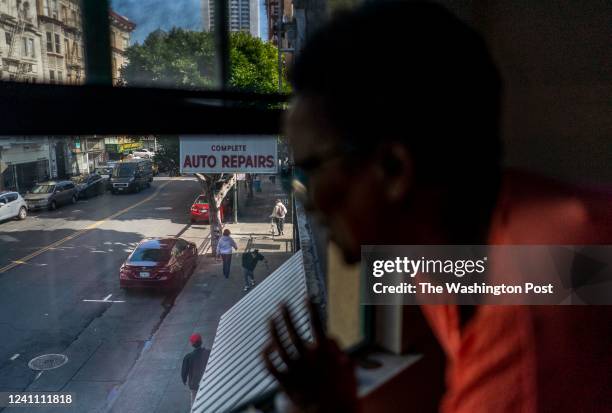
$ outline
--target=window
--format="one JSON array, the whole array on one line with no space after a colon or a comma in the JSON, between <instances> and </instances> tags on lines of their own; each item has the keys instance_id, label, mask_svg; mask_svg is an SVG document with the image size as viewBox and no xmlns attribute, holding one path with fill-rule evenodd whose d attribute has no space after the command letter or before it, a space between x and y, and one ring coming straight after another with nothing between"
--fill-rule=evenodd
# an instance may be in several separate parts
<instances>
[{"instance_id":1,"label":"window","mask_svg":"<svg viewBox=\"0 0 612 413\"><path fill-rule=\"evenodd\" d=\"M70 58L70 53L69 42L68 38L65 38L64 41L64 48L67 58Z\"/></svg>"},{"instance_id":2,"label":"window","mask_svg":"<svg viewBox=\"0 0 612 413\"><path fill-rule=\"evenodd\" d=\"M12 40L12 36L11 33L7 32L5 32L5 41L7 45L10 45Z\"/></svg>"},{"instance_id":3,"label":"window","mask_svg":"<svg viewBox=\"0 0 612 413\"><path fill-rule=\"evenodd\" d=\"M61 53L61 47L60 36L59 34L55 34L55 52L57 53Z\"/></svg>"},{"instance_id":4,"label":"window","mask_svg":"<svg viewBox=\"0 0 612 413\"><path fill-rule=\"evenodd\" d=\"M50 69L49 74L50 83L55 83L55 73L52 69L51 71Z\"/></svg>"},{"instance_id":5,"label":"window","mask_svg":"<svg viewBox=\"0 0 612 413\"><path fill-rule=\"evenodd\" d=\"M63 82L63 73L60 71L57 72L58 82Z\"/></svg>"},{"instance_id":6,"label":"window","mask_svg":"<svg viewBox=\"0 0 612 413\"><path fill-rule=\"evenodd\" d=\"M9 203L12 202L16 201L18 197L18 195L14 193L12 193L7 195L7 199Z\"/></svg>"},{"instance_id":7,"label":"window","mask_svg":"<svg viewBox=\"0 0 612 413\"><path fill-rule=\"evenodd\" d=\"M28 43L28 39L24 37L22 38L23 50L22 56L29 56Z\"/></svg>"},{"instance_id":8,"label":"window","mask_svg":"<svg viewBox=\"0 0 612 413\"><path fill-rule=\"evenodd\" d=\"M53 52L52 34L50 32L46 32L46 44L47 52Z\"/></svg>"},{"instance_id":9,"label":"window","mask_svg":"<svg viewBox=\"0 0 612 413\"><path fill-rule=\"evenodd\" d=\"M30 51L29 55L34 58L35 56L36 58L35 48L34 39L28 39L28 43L29 51Z\"/></svg>"}]
</instances>

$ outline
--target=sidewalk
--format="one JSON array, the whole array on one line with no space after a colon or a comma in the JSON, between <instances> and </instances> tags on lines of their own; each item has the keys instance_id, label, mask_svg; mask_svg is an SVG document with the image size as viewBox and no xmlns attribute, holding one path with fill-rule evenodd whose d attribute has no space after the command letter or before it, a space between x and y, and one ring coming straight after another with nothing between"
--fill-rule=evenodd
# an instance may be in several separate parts
<instances>
[{"instance_id":1,"label":"sidewalk","mask_svg":"<svg viewBox=\"0 0 612 413\"><path fill-rule=\"evenodd\" d=\"M187 338L194 332L200 332L205 348L211 349L220 316L245 295L243 272L240 264L241 254L247 248L258 248L268 261L268 266L260 262L255 271L255 279L258 284L292 255L292 228L290 215L285 225L284 236L274 238L270 232L270 214L276 198L286 198L278 181L274 185L265 178L261 193L254 193L254 198L245 207L246 195L243 185L239 189L239 224L226 224L240 248L234 255L229 279L223 278L221 262L201 251L198 267L183 290L178 296L173 307L163 320L150 342L144 349L124 383L111 394L105 412L158 413L185 413L190 411L190 398L188 389L182 384L180 375L183 356L192 350ZM181 236L201 245L208 235L209 225L193 225Z\"/></svg>"}]
</instances>

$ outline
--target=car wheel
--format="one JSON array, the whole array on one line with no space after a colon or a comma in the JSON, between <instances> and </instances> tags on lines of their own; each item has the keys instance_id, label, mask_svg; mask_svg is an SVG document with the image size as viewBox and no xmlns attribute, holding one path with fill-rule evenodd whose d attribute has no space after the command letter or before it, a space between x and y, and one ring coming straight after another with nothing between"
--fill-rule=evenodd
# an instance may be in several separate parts
<instances>
[{"instance_id":1,"label":"car wheel","mask_svg":"<svg viewBox=\"0 0 612 413\"><path fill-rule=\"evenodd\" d=\"M57 202L54 200L53 199L49 205L49 210L56 210L57 208Z\"/></svg>"},{"instance_id":2,"label":"car wheel","mask_svg":"<svg viewBox=\"0 0 612 413\"><path fill-rule=\"evenodd\" d=\"M19 220L24 220L26 218L27 214L27 210L26 208L22 206L19 211L18 216L17 216Z\"/></svg>"}]
</instances>

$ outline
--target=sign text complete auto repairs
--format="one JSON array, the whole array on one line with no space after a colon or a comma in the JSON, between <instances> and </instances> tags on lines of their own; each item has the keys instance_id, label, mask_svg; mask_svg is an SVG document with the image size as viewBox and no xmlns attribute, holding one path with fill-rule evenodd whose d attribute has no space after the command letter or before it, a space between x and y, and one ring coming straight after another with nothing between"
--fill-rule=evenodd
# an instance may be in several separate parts
<instances>
[{"instance_id":1,"label":"sign text complete auto repairs","mask_svg":"<svg viewBox=\"0 0 612 413\"><path fill-rule=\"evenodd\" d=\"M240 154L230 155L227 154L219 155L214 152L241 152L243 153L248 151L247 144L224 145L215 144L210 146L211 154L186 154L183 161L183 168L195 168L204 167L215 168L218 164L220 157L220 166L223 168L272 168L275 164L275 160L273 156L269 155L244 155Z\"/></svg>"}]
</instances>

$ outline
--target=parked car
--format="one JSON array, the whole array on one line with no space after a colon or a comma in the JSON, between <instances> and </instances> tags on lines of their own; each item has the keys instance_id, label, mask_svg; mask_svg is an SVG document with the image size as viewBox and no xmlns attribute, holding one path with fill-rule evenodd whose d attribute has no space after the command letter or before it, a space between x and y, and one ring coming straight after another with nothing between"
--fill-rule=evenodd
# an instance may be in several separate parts
<instances>
[{"instance_id":1,"label":"parked car","mask_svg":"<svg viewBox=\"0 0 612 413\"><path fill-rule=\"evenodd\" d=\"M76 203L78 198L75 184L71 181L49 181L47 182L39 183L30 191L26 194L24 198L27 204L28 210L34 210L43 208L47 208L53 210L62 205L72 203Z\"/></svg>"},{"instance_id":2,"label":"parked car","mask_svg":"<svg viewBox=\"0 0 612 413\"><path fill-rule=\"evenodd\" d=\"M181 288L196 267L198 254L196 245L181 238L162 238L158 239L146 239L140 242L121 267L119 273L120 288L144 287L177 290Z\"/></svg>"},{"instance_id":3,"label":"parked car","mask_svg":"<svg viewBox=\"0 0 612 413\"><path fill-rule=\"evenodd\" d=\"M94 172L99 175L102 179L107 190L111 188L110 179L112 175L114 165L107 165L109 164L95 168Z\"/></svg>"},{"instance_id":4,"label":"parked car","mask_svg":"<svg viewBox=\"0 0 612 413\"><path fill-rule=\"evenodd\" d=\"M191 223L202 221L210 223L209 210L209 206L208 201L206 195L199 195L192 204L190 212L190 219ZM220 205L220 210L221 222L224 218L224 206Z\"/></svg>"},{"instance_id":5,"label":"parked car","mask_svg":"<svg viewBox=\"0 0 612 413\"><path fill-rule=\"evenodd\" d=\"M81 175L70 179L75 183L77 191L77 196L79 199L88 198L99 195L104 194L106 187L106 183L100 175L96 174L89 175Z\"/></svg>"},{"instance_id":6,"label":"parked car","mask_svg":"<svg viewBox=\"0 0 612 413\"><path fill-rule=\"evenodd\" d=\"M0 191L0 221L16 218L22 220L26 218L27 214L27 205L25 200L21 197L19 193L11 191Z\"/></svg>"},{"instance_id":7,"label":"parked car","mask_svg":"<svg viewBox=\"0 0 612 413\"><path fill-rule=\"evenodd\" d=\"M142 189L150 186L150 184L153 180L152 161L148 159L131 159L117 163L113 170L110 180L112 194L116 194L122 192L138 192Z\"/></svg>"},{"instance_id":8,"label":"parked car","mask_svg":"<svg viewBox=\"0 0 612 413\"><path fill-rule=\"evenodd\" d=\"M155 156L155 152L148 149L140 149L133 151L133 153L132 153L134 157L146 158L151 159Z\"/></svg>"}]
</instances>

